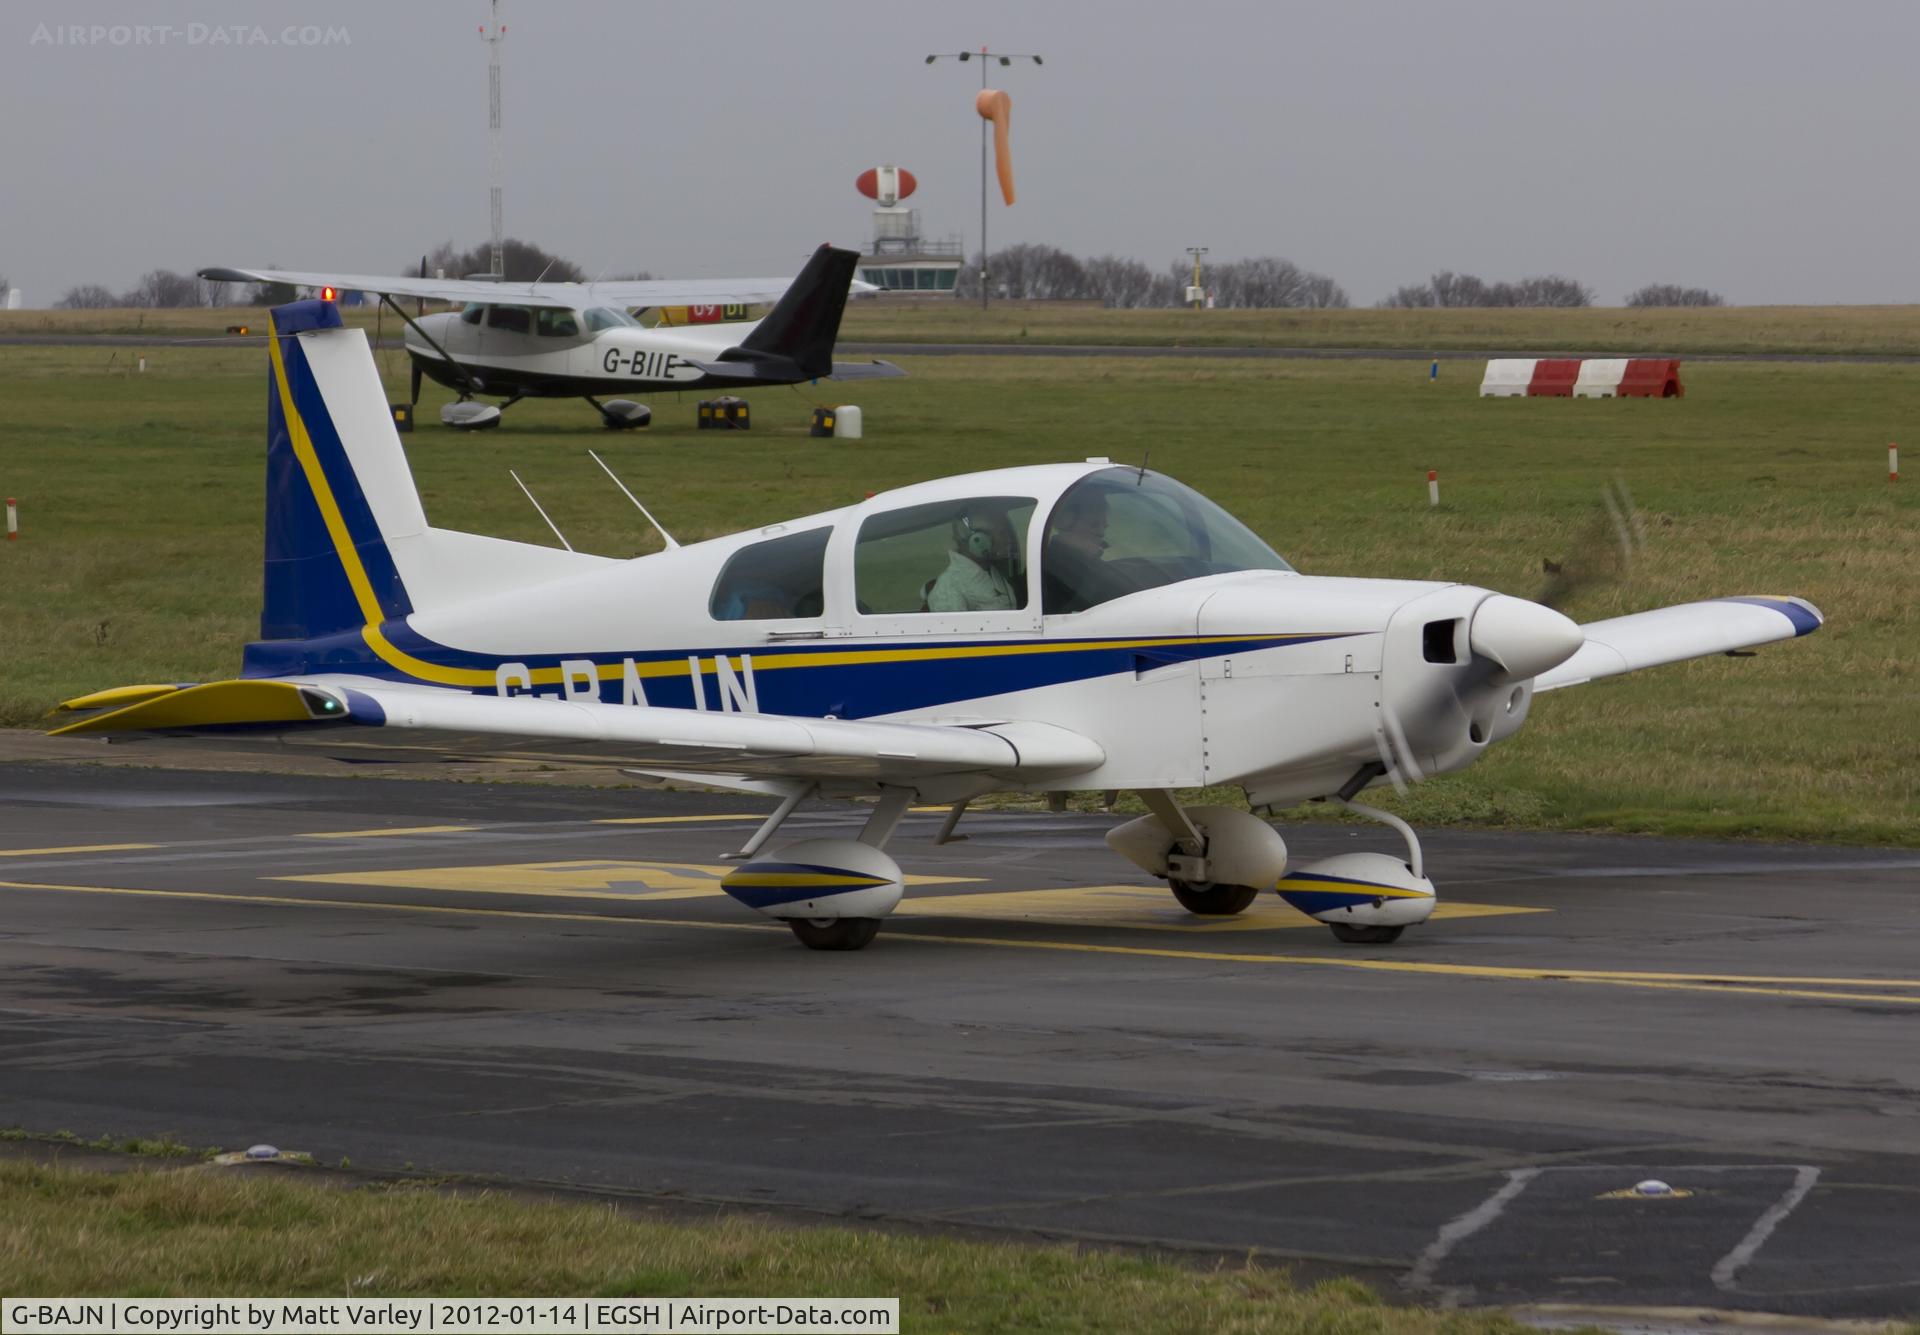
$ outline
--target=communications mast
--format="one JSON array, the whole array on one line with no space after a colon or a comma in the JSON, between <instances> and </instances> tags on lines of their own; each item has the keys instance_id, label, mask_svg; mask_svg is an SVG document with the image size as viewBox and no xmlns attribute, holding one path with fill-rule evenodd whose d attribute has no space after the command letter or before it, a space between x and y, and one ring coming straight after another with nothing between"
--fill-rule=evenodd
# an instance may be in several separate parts
<instances>
[{"instance_id":1,"label":"communications mast","mask_svg":"<svg viewBox=\"0 0 1920 1335\"><path fill-rule=\"evenodd\" d=\"M500 0L491 0L492 23L480 25L479 33L489 48L489 157L491 248L490 270L495 279L504 279L501 124L502 120L501 69L500 46L506 34L506 27L500 20Z\"/></svg>"}]
</instances>

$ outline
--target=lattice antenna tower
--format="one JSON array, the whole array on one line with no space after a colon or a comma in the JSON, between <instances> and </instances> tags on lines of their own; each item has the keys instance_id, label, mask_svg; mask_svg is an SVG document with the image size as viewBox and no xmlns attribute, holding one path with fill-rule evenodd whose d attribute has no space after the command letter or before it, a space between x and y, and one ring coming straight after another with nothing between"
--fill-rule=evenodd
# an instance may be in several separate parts
<instances>
[{"instance_id":1,"label":"lattice antenna tower","mask_svg":"<svg viewBox=\"0 0 1920 1335\"><path fill-rule=\"evenodd\" d=\"M502 192L503 171L501 142L502 104L500 47L507 29L500 19L500 0L491 0L491 22L480 27L480 35L489 47L489 188L491 240L491 273L497 279L504 279Z\"/></svg>"}]
</instances>

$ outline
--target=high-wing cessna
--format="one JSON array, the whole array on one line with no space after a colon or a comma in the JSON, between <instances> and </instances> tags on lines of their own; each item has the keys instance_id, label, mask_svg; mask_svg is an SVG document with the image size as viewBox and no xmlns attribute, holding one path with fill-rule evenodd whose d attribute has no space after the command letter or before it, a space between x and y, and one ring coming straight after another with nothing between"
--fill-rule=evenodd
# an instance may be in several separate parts
<instances>
[{"instance_id":1,"label":"high-wing cessna","mask_svg":"<svg viewBox=\"0 0 1920 1335\"><path fill-rule=\"evenodd\" d=\"M300 302L271 312L266 549L261 639L246 646L238 679L205 684L120 687L67 702L69 734L192 733L356 756L474 752L590 762L782 798L722 884L731 895L822 950L863 947L902 897L902 871L884 848L911 802L952 804L946 835L969 801L993 790L1135 789L1152 814L1113 829L1107 841L1198 915L1233 915L1270 889L1350 942L1385 943L1431 914L1435 901L1416 834L1397 818L1353 801L1368 786L1462 769L1522 726L1537 694L1650 666L1807 635L1823 621L1809 602L1784 596L1718 598L1580 625L1539 604L1469 585L1301 575L1221 507L1165 475L1101 460L999 469L907 486L843 508L623 561L430 527L423 511L365 339L324 302ZM1296 866L1274 826L1241 808L1183 804L1176 789L1236 784L1257 811L1325 799L1388 823L1406 840L1407 858L1357 852ZM785 819L810 796L877 798L857 839L810 839L761 855Z\"/></svg>"},{"instance_id":2,"label":"high-wing cessna","mask_svg":"<svg viewBox=\"0 0 1920 1335\"><path fill-rule=\"evenodd\" d=\"M375 293L405 322L404 344L412 365L410 402L417 404L423 375L460 392L441 412L446 425L469 430L497 426L503 410L524 397L584 397L611 429L645 426L651 410L629 399L600 396L664 390L710 390L903 375L891 362L834 362L833 350L858 255L822 245L795 279L634 280L599 283L518 283L222 268L199 270L201 278ZM682 305L711 307L776 302L760 322L644 327L629 313L631 309ZM401 296L463 304L462 311L410 316L395 299ZM505 398L498 406L476 402L475 395Z\"/></svg>"}]
</instances>

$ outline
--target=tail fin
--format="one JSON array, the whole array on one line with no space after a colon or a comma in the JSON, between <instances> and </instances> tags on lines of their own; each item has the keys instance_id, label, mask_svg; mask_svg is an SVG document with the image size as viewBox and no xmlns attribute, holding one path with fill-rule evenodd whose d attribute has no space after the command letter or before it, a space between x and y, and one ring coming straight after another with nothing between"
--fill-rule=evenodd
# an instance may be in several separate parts
<instances>
[{"instance_id":1,"label":"tail fin","mask_svg":"<svg viewBox=\"0 0 1920 1335\"><path fill-rule=\"evenodd\" d=\"M312 640L529 584L565 577L610 564L607 558L429 527L364 331L345 328L333 303L307 300L273 308L271 322L262 640Z\"/></svg>"},{"instance_id":2,"label":"tail fin","mask_svg":"<svg viewBox=\"0 0 1920 1335\"><path fill-rule=\"evenodd\" d=\"M792 362L804 378L828 377L833 371L832 355L859 253L822 245L769 313L738 347L721 354L721 361L769 361L780 359Z\"/></svg>"},{"instance_id":3,"label":"tail fin","mask_svg":"<svg viewBox=\"0 0 1920 1335\"><path fill-rule=\"evenodd\" d=\"M271 309L265 544L261 638L308 639L408 615L414 607L388 541L425 532L425 517L362 332L345 329L334 303L304 300Z\"/></svg>"}]
</instances>

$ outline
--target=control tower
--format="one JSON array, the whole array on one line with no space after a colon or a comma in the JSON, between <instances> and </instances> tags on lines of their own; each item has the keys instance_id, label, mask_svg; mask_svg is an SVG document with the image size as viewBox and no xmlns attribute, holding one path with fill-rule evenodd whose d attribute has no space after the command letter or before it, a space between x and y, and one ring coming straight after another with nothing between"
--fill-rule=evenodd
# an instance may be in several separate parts
<instances>
[{"instance_id":1,"label":"control tower","mask_svg":"<svg viewBox=\"0 0 1920 1335\"><path fill-rule=\"evenodd\" d=\"M874 202L872 240L859 262L859 278L889 292L952 293L964 261L964 244L958 236L933 241L922 235L920 211L900 203L914 192L918 182L910 171L889 165L866 170L856 178L856 190Z\"/></svg>"}]
</instances>

